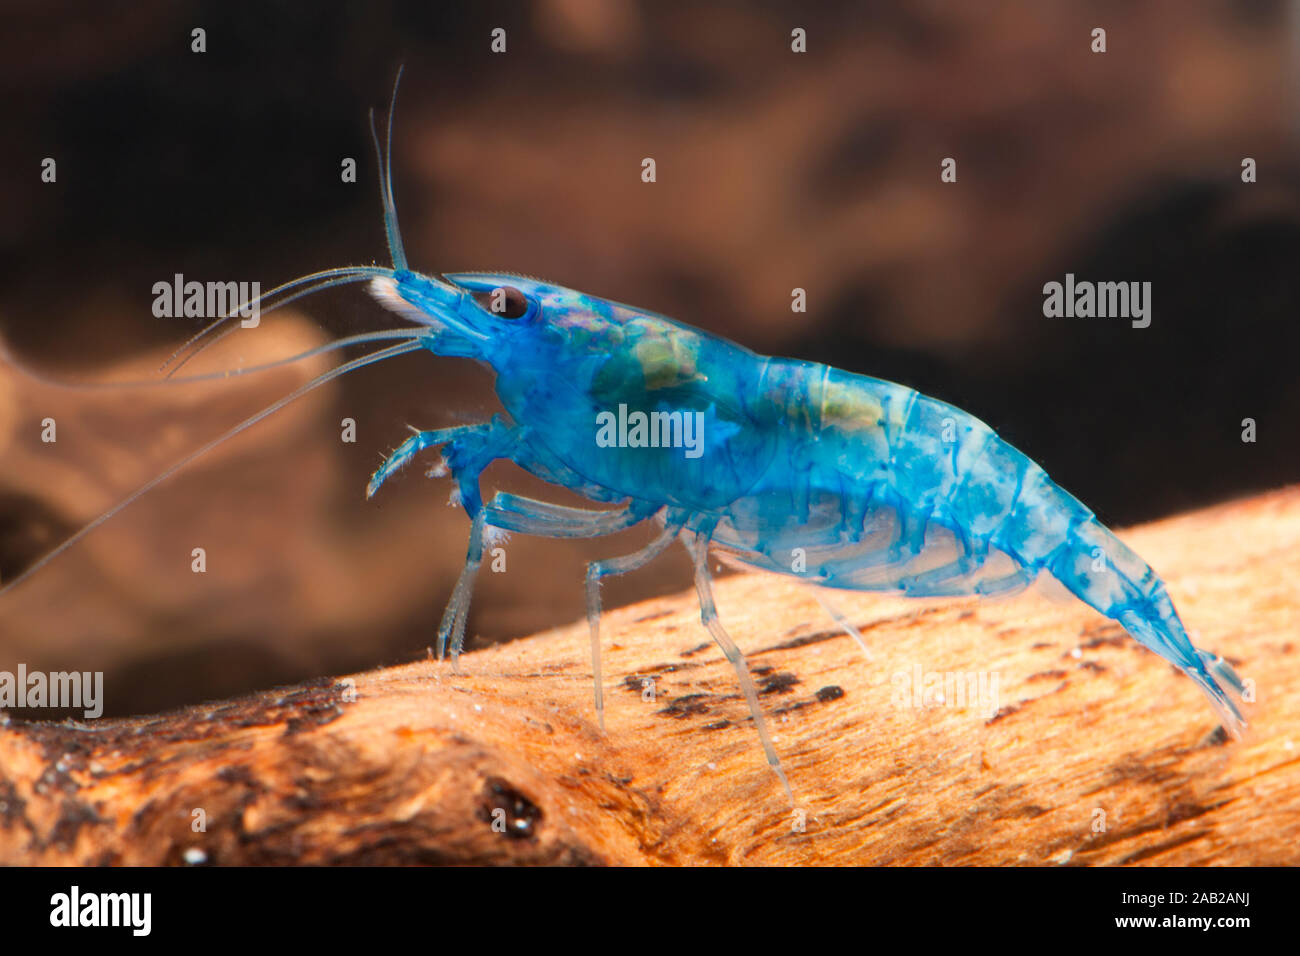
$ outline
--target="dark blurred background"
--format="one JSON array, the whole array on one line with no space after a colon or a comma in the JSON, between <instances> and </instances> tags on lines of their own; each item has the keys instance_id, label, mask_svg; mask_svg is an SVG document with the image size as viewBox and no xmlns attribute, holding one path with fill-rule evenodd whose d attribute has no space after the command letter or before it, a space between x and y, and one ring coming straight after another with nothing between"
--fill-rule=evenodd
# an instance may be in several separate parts
<instances>
[{"instance_id":1,"label":"dark blurred background","mask_svg":"<svg viewBox=\"0 0 1300 956\"><path fill-rule=\"evenodd\" d=\"M1263 0L787 3L536 0L526 3L141 3L8 2L0 16L0 331L19 365L0 365L0 581L11 577L159 470L338 359L212 385L112 390L54 387L31 373L77 382L146 378L201 321L154 318L152 284L172 277L276 283L307 271L386 258L366 111L384 112L397 65L406 69L396 113L393 171L408 253L416 269L519 271L675 316L763 351L817 360L911 385L981 416L1114 526L1144 521L1298 480L1300 240L1300 3ZM463 558L467 520L445 504L448 487L411 468L368 504L361 497L369 473L406 431L486 418L497 406L483 371L422 353L355 373L232 441L114 519L0 601L0 668L106 670L108 714L134 713L423 655ZM644 532L592 544L512 538L506 573L482 573L470 620L471 643L515 637L581 617L583 562L635 549ZM211 350L187 372L242 365L395 322L355 287L316 296ZM1042 286L1069 273L1083 279L1152 282L1153 324L1139 331L1120 319L1045 319ZM688 586L687 563L676 555L605 589L608 606ZM490 486L548 492L502 467L489 472ZM942 158L957 158L958 182L940 183ZM790 312L791 288L807 289L808 312ZM488 51L493 27L507 30L507 53ZM356 444L339 441L341 418L357 420ZM340 182L342 158L358 160L357 183ZM655 157L659 181L642 184L640 161ZM790 52L792 28L807 30L807 54ZM1091 53L1091 29L1106 28L1108 52ZM40 182L42 158L57 159L57 183ZM1241 183L1242 158L1256 159L1259 182ZM208 572L191 572L191 548L206 548ZM40 442L43 418L56 418L58 443ZM193 28L206 30L206 53L190 52ZM1240 440L1245 417L1257 421L1258 442Z\"/></svg>"}]
</instances>

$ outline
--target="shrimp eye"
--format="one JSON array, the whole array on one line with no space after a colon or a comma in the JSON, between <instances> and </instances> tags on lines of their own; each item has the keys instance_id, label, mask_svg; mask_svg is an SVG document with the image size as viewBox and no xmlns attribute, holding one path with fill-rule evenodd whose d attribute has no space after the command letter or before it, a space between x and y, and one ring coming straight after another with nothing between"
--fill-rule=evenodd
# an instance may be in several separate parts
<instances>
[{"instance_id":1,"label":"shrimp eye","mask_svg":"<svg viewBox=\"0 0 1300 956\"><path fill-rule=\"evenodd\" d=\"M513 320L520 318L528 312L529 304L527 297L517 288L505 286L473 294L476 302L485 310L501 318Z\"/></svg>"}]
</instances>

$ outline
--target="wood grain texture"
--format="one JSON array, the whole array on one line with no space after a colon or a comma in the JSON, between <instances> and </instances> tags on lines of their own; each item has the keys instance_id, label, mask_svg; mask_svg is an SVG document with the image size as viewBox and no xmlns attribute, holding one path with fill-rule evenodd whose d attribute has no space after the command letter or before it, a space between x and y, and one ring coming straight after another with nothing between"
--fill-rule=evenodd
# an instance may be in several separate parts
<instances>
[{"instance_id":1,"label":"wood grain texture","mask_svg":"<svg viewBox=\"0 0 1300 956\"><path fill-rule=\"evenodd\" d=\"M1223 652L1256 688L1247 738L1227 742L1194 684L1078 602L1055 603L1035 592L1000 602L917 602L848 594L835 597L871 643L871 661L829 622L809 591L790 579L747 573L720 580L716 593L724 622L747 654L796 796L796 813L767 769L729 666L700 627L693 591L606 613L607 734L594 726L586 627L581 623L466 656L461 675L430 660L145 718L96 722L92 727L8 722L0 730L0 861L7 863L181 864L190 849L211 863L894 864L1292 864L1300 860L1300 487L1124 531L1121 535L1162 574L1198 645ZM998 699L967 707L925 696L927 674L980 674ZM203 809L207 830L193 831L194 809Z\"/></svg>"}]
</instances>

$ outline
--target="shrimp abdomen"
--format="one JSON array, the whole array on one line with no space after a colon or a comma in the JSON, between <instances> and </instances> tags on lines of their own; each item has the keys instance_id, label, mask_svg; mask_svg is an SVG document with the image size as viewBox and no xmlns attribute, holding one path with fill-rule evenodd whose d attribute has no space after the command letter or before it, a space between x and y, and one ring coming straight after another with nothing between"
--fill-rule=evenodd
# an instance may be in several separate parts
<instances>
[{"instance_id":1,"label":"shrimp abdomen","mask_svg":"<svg viewBox=\"0 0 1300 956\"><path fill-rule=\"evenodd\" d=\"M1218 713L1226 730L1239 737L1245 720L1226 690L1242 695L1245 686L1227 661L1193 645L1159 575L1094 517L1072 526L1065 543L1049 560L1048 571L1080 599L1119 624L1139 642L1176 666L1202 689Z\"/></svg>"},{"instance_id":2,"label":"shrimp abdomen","mask_svg":"<svg viewBox=\"0 0 1300 956\"><path fill-rule=\"evenodd\" d=\"M764 397L770 403L781 393L783 405L776 411L785 430L785 455L778 453L762 482L728 508L714 539L742 562L844 589L886 591L913 596L1002 595L1026 587L1042 572L1050 573L1083 602L1122 625L1135 639L1181 669L1205 691L1229 731L1238 733L1244 721L1223 687L1241 693L1241 681L1225 661L1193 646L1159 576L1095 517L1092 511L1050 479L1044 470L978 419L950 405L899 385L812 364L770 360L763 379L775 385Z\"/></svg>"}]
</instances>

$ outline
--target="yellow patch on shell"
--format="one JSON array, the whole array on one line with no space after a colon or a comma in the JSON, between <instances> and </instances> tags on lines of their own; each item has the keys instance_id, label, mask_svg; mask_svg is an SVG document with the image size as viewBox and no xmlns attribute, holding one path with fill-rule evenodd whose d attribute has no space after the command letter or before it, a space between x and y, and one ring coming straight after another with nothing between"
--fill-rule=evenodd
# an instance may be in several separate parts
<instances>
[{"instance_id":1,"label":"yellow patch on shell","mask_svg":"<svg viewBox=\"0 0 1300 956\"><path fill-rule=\"evenodd\" d=\"M879 427L883 423L885 412L881 402L858 384L853 382L836 381L832 379L824 384L821 408L821 418L823 425L832 424L847 428ZM895 407L896 403L890 402L895 420L900 410ZM891 425L902 423L897 421L891 421Z\"/></svg>"},{"instance_id":2,"label":"yellow patch on shell","mask_svg":"<svg viewBox=\"0 0 1300 956\"><path fill-rule=\"evenodd\" d=\"M672 331L656 330L638 341L634 348L634 355L641 366L647 389L667 388L700 380L697 366L699 343L693 336Z\"/></svg>"}]
</instances>

